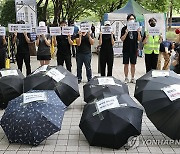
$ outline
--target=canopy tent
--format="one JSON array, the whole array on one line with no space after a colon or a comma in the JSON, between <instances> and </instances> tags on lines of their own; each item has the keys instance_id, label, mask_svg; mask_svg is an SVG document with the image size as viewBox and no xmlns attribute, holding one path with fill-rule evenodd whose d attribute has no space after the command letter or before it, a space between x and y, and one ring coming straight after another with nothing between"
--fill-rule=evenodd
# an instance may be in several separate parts
<instances>
[{"instance_id":1,"label":"canopy tent","mask_svg":"<svg viewBox=\"0 0 180 154\"><path fill-rule=\"evenodd\" d=\"M149 11L144 9L144 8L135 1L133 0L128 0L127 4L123 7L119 9L112 12L112 13L116 13L120 14L118 13L127 14L131 14L131 13L135 15L138 22L139 21L144 21L144 17L143 14L146 14L153 13ZM108 12L104 17L106 18L108 16Z\"/></svg>"}]
</instances>

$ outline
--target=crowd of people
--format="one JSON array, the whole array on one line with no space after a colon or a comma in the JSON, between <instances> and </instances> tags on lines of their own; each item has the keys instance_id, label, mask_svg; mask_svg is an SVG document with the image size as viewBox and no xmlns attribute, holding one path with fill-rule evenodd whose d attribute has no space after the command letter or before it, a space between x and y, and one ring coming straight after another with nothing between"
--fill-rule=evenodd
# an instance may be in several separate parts
<instances>
[{"instance_id":1,"label":"crowd of people","mask_svg":"<svg viewBox=\"0 0 180 154\"><path fill-rule=\"evenodd\" d=\"M92 23L91 29L92 33L90 32L81 32L77 26L73 24L71 25L75 27L73 36L69 35L51 36L48 34L37 35L33 40L34 35L26 33L14 33L13 38L13 42L16 43L17 48L16 59L18 68L22 71L23 61L24 61L26 68L26 75L31 74L30 55L28 44L35 40L37 48L37 59L40 63L40 66L49 64L51 59L51 48L52 44L57 47L57 65L66 65L66 69L71 72L71 55L76 58L78 83L81 83L82 79L82 67L84 63L86 70L87 81L91 80L92 76L91 61L92 55L91 51L91 47L94 43L95 33L95 27ZM142 51L144 52L145 58L145 62L146 72L148 72L152 69L156 69L161 70L161 65L162 57L164 58L164 65L162 69L165 70L171 69L180 74L180 44L180 34L178 34L178 38L176 42L172 42L163 39L162 35L156 36L149 35L148 31L145 31L143 35L140 28L135 31L128 31L127 26L124 26L121 31L121 39L123 43L123 58L125 83L132 82L130 83L135 83L135 74L138 51L140 51L140 55L142 56ZM99 58L100 72L101 76L113 76L113 71L114 57L113 46L116 40L113 32L110 34L103 34L100 30L98 41L100 47ZM0 36L0 69L5 68L5 59L7 42L4 36ZM127 23L133 23L137 20L134 14L129 14L127 17ZM151 27L155 27L157 22L155 18L151 18L148 22ZM66 21L60 21L60 27L68 26ZM39 27L43 27L47 25L42 20L39 24ZM112 24L108 21L104 21L104 26L109 26ZM129 65L130 69L131 76L130 81L128 77L129 72ZM177 53L173 56L171 56L173 49ZM25 24L22 20L17 23ZM107 68L107 74L106 71L106 66ZM141 45L141 48L138 47Z\"/></svg>"}]
</instances>

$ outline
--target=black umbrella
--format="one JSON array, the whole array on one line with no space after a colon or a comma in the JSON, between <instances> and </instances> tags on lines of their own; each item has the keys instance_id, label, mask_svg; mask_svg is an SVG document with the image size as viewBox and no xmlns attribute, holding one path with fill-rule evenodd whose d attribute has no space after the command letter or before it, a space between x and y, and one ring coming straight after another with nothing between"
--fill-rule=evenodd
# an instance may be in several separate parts
<instances>
[{"instance_id":1,"label":"black umbrella","mask_svg":"<svg viewBox=\"0 0 180 154\"><path fill-rule=\"evenodd\" d=\"M161 89L169 87L170 85L179 84L180 86L180 78L177 74L172 71L169 72L169 76L153 77L152 76L152 71L151 71L146 74L137 80L136 83L135 93L134 95L144 107L147 115L149 119L150 119L157 129L169 137L173 139L180 139L180 125L178 121L180 120L180 99L176 99L171 101L164 91ZM174 88L178 90L180 88Z\"/></svg>"},{"instance_id":2,"label":"black umbrella","mask_svg":"<svg viewBox=\"0 0 180 154\"><path fill-rule=\"evenodd\" d=\"M141 131L142 117L143 111L130 97L127 93L125 94L115 96L111 94L107 93L101 93L103 94L96 99L95 99L93 103L89 103L85 105L79 126L88 141L91 146L101 146L111 148L115 148L117 149L121 147L126 144L129 138L129 137L134 136L140 135Z\"/></svg>"},{"instance_id":3,"label":"black umbrella","mask_svg":"<svg viewBox=\"0 0 180 154\"><path fill-rule=\"evenodd\" d=\"M23 93L23 80L24 76L23 75L20 71L20 70L7 69L3 69L1 70L0 71L0 108L6 108L9 101L17 97Z\"/></svg>"},{"instance_id":4,"label":"black umbrella","mask_svg":"<svg viewBox=\"0 0 180 154\"><path fill-rule=\"evenodd\" d=\"M96 98L104 92L110 93L116 95L118 95L124 93L128 93L129 95L128 86L119 80L113 77L95 77L88 82L88 83L83 86L84 94L84 100L86 103L90 102L94 99Z\"/></svg>"},{"instance_id":5,"label":"black umbrella","mask_svg":"<svg viewBox=\"0 0 180 154\"><path fill-rule=\"evenodd\" d=\"M21 143L25 144L38 145L44 140L48 137L61 129L61 125L66 107L53 90L48 90L46 91L29 91L29 92L18 97L10 101L1 120L1 125L10 143ZM31 94L32 95L27 95L27 94Z\"/></svg>"},{"instance_id":6,"label":"black umbrella","mask_svg":"<svg viewBox=\"0 0 180 154\"><path fill-rule=\"evenodd\" d=\"M76 76L75 76L64 68L65 67L60 66L54 67L49 67L48 65L47 69L42 70L41 68L41 71L36 71L24 79L24 92L26 92L32 89L35 90L54 90L66 106L68 106L76 99L80 96L78 84Z\"/></svg>"}]
</instances>

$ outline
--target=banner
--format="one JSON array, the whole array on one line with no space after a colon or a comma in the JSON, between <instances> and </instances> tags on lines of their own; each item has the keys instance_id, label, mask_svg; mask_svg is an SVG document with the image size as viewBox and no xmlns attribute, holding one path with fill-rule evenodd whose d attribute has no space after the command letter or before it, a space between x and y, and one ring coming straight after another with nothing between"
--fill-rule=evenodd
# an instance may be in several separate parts
<instances>
[{"instance_id":1,"label":"banner","mask_svg":"<svg viewBox=\"0 0 180 154\"><path fill-rule=\"evenodd\" d=\"M5 36L6 35L6 31L5 27L0 27L0 36Z\"/></svg>"},{"instance_id":2,"label":"banner","mask_svg":"<svg viewBox=\"0 0 180 154\"><path fill-rule=\"evenodd\" d=\"M137 30L140 26L139 27L139 22L135 22L133 23L127 23L127 27L128 31L137 31Z\"/></svg>"},{"instance_id":3,"label":"banner","mask_svg":"<svg viewBox=\"0 0 180 154\"><path fill-rule=\"evenodd\" d=\"M90 32L91 30L91 25L87 23L88 24L81 24L80 27L80 31L83 32Z\"/></svg>"},{"instance_id":4,"label":"banner","mask_svg":"<svg viewBox=\"0 0 180 154\"><path fill-rule=\"evenodd\" d=\"M61 35L61 28L59 27L50 27L50 35L52 36L56 36Z\"/></svg>"},{"instance_id":5,"label":"banner","mask_svg":"<svg viewBox=\"0 0 180 154\"><path fill-rule=\"evenodd\" d=\"M68 34L73 35L74 31L74 27L73 26L70 26L66 27L62 27L62 35L70 35Z\"/></svg>"},{"instance_id":6,"label":"banner","mask_svg":"<svg viewBox=\"0 0 180 154\"><path fill-rule=\"evenodd\" d=\"M158 33L162 34L163 40L167 39L166 38L166 34L165 19L165 15L162 13L153 13L151 14L144 14L145 24L145 31L146 31L150 30L152 32L151 29L150 28L152 27L148 24L150 23L148 22L150 18L155 18L157 21L156 26L153 28L157 28L153 31L158 31L157 29L158 29L159 26L160 28L160 32Z\"/></svg>"},{"instance_id":7,"label":"banner","mask_svg":"<svg viewBox=\"0 0 180 154\"><path fill-rule=\"evenodd\" d=\"M36 0L15 0L16 16L16 21L18 21L22 20L27 24L31 24L32 26L32 28L36 28L37 24L37 13L36 4Z\"/></svg>"},{"instance_id":8,"label":"banner","mask_svg":"<svg viewBox=\"0 0 180 154\"><path fill-rule=\"evenodd\" d=\"M11 33L15 32L22 33L27 32L28 33L32 33L32 25L28 24L8 24L8 28L9 32L13 32Z\"/></svg>"},{"instance_id":9,"label":"banner","mask_svg":"<svg viewBox=\"0 0 180 154\"><path fill-rule=\"evenodd\" d=\"M101 30L102 34L111 34L112 30L112 27L110 26L101 26Z\"/></svg>"},{"instance_id":10,"label":"banner","mask_svg":"<svg viewBox=\"0 0 180 154\"><path fill-rule=\"evenodd\" d=\"M42 35L42 34L46 35L48 33L47 30L47 26L43 27L37 27L36 30L36 35Z\"/></svg>"},{"instance_id":11,"label":"banner","mask_svg":"<svg viewBox=\"0 0 180 154\"><path fill-rule=\"evenodd\" d=\"M21 104L25 104L33 102L40 101L47 102L47 94L44 92L37 92L35 93L24 93L23 96L23 103Z\"/></svg>"}]
</instances>

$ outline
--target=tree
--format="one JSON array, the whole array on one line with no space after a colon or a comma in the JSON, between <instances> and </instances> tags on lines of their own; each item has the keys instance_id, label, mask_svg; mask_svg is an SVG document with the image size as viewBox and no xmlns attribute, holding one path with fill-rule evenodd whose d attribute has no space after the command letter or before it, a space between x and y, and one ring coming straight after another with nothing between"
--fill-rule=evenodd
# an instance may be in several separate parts
<instances>
[{"instance_id":1,"label":"tree","mask_svg":"<svg viewBox=\"0 0 180 154\"><path fill-rule=\"evenodd\" d=\"M16 21L16 15L15 8L15 4L14 0L9 0L7 1L6 1L2 8L0 19L0 21L1 25L6 26L9 24L7 23L15 23Z\"/></svg>"}]
</instances>

